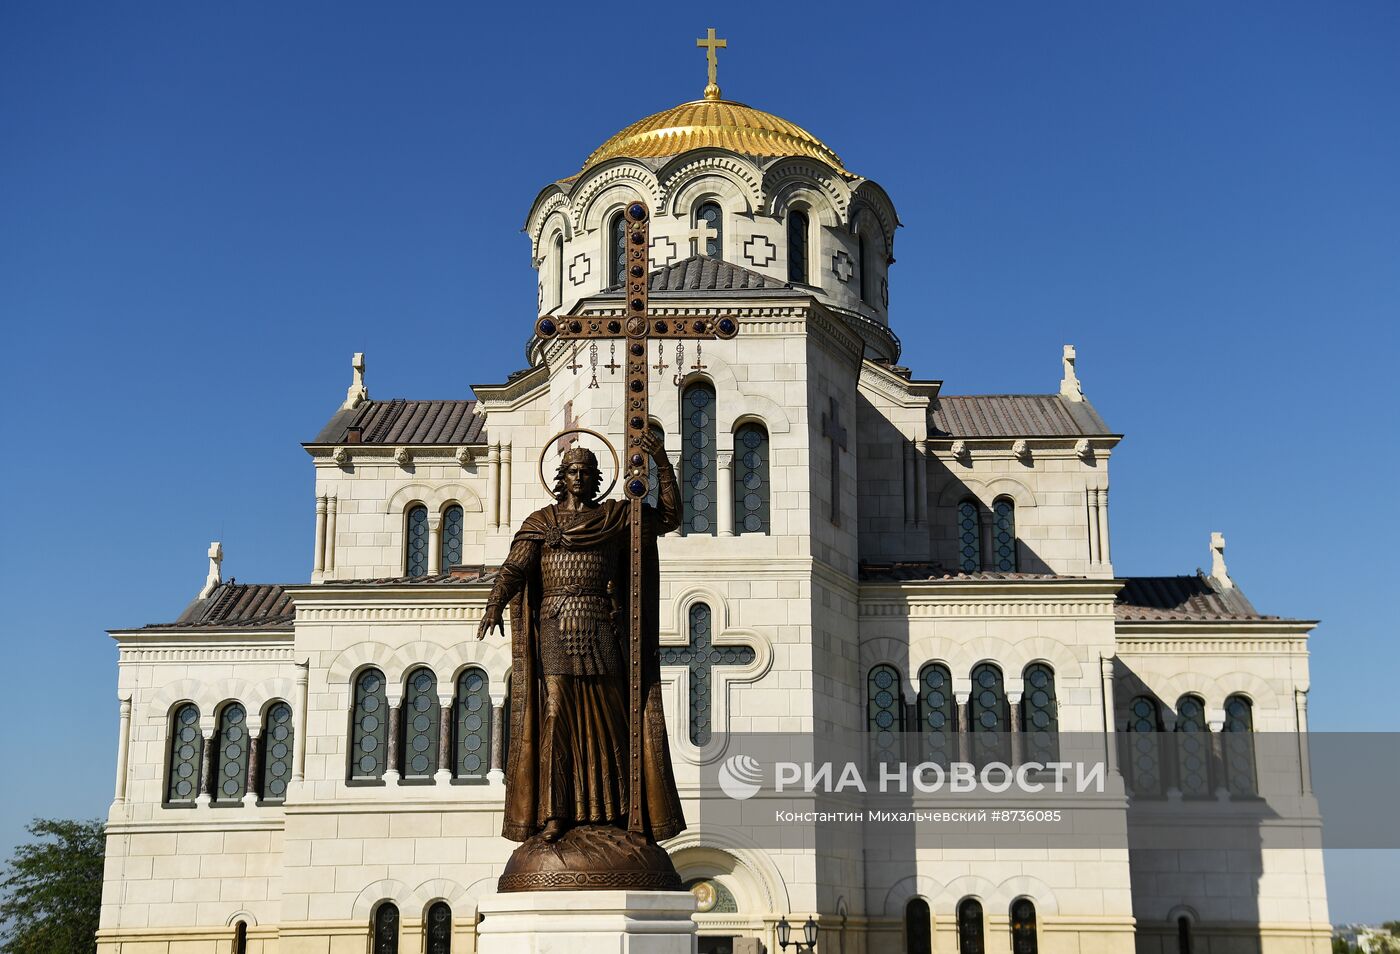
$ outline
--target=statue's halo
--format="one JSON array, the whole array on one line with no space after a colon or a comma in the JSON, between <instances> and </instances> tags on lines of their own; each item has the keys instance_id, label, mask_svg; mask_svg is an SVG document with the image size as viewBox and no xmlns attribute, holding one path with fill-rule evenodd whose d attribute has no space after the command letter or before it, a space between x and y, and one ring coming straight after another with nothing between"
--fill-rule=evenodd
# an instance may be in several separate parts
<instances>
[{"instance_id":1,"label":"statue's halo","mask_svg":"<svg viewBox=\"0 0 1400 954\"><path fill-rule=\"evenodd\" d=\"M597 499L604 500L617 483L620 466L619 456L615 448L604 435L592 429L575 427L562 430L546 441L541 452L538 464L538 472L540 483L551 497L554 495L554 487L546 481L544 470L545 459L550 449L559 439L571 434L586 434L596 439L604 445L611 455L613 463L613 478L606 488L599 493Z\"/></svg>"}]
</instances>

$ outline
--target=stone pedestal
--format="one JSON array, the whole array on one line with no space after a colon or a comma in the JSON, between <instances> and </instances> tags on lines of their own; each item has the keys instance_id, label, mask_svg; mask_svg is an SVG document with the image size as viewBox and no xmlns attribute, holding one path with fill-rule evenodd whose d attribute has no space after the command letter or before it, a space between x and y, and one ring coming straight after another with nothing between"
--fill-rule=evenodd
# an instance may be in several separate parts
<instances>
[{"instance_id":1,"label":"stone pedestal","mask_svg":"<svg viewBox=\"0 0 1400 954\"><path fill-rule=\"evenodd\" d=\"M478 954L692 954L696 949L693 896L687 891L552 890L548 891L520 891L486 896L479 903Z\"/></svg>"}]
</instances>

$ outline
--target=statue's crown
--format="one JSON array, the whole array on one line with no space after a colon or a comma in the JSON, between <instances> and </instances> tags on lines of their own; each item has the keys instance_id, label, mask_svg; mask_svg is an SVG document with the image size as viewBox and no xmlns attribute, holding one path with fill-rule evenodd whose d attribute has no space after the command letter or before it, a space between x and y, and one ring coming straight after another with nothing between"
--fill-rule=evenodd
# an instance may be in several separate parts
<instances>
[{"instance_id":1,"label":"statue's crown","mask_svg":"<svg viewBox=\"0 0 1400 954\"><path fill-rule=\"evenodd\" d=\"M583 463L596 470L598 469L598 461L596 456L590 449L576 445L566 450L562 459L562 464Z\"/></svg>"}]
</instances>

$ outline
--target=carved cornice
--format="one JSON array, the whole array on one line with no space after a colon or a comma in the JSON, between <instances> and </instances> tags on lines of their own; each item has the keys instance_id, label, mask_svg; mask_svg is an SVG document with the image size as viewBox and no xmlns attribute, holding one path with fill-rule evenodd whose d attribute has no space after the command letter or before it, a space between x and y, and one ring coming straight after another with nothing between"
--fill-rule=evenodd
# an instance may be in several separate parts
<instances>
[{"instance_id":1,"label":"carved cornice","mask_svg":"<svg viewBox=\"0 0 1400 954\"><path fill-rule=\"evenodd\" d=\"M480 410L489 415L490 411L506 411L513 410L528 402L536 390L548 387L548 372L543 366L534 366L514 379L502 384L474 384L470 388L477 397Z\"/></svg>"},{"instance_id":2,"label":"carved cornice","mask_svg":"<svg viewBox=\"0 0 1400 954\"><path fill-rule=\"evenodd\" d=\"M942 381L916 381L908 379L873 361L865 360L862 364L858 386L870 389L904 407L927 407L937 395L942 385Z\"/></svg>"},{"instance_id":3,"label":"carved cornice","mask_svg":"<svg viewBox=\"0 0 1400 954\"><path fill-rule=\"evenodd\" d=\"M966 618L970 617L1033 618L1075 618L1096 617L1108 621L1112 619L1111 604L1071 601L975 602L963 600L892 602L875 601L862 597L859 615L863 618L891 617L915 619L926 618Z\"/></svg>"},{"instance_id":4,"label":"carved cornice","mask_svg":"<svg viewBox=\"0 0 1400 954\"><path fill-rule=\"evenodd\" d=\"M531 257L537 268L540 257L539 246L544 228L550 216L556 212L565 210L569 204L569 197L562 192L555 192L547 199L532 210L527 228L531 242ZM570 221L566 223L577 229L576 225Z\"/></svg>"},{"instance_id":5,"label":"carved cornice","mask_svg":"<svg viewBox=\"0 0 1400 954\"><path fill-rule=\"evenodd\" d=\"M777 202L794 185L815 185L832 204L833 209L841 219L846 219L849 209L850 191L845 181L830 167L807 158L789 158L779 160L764 171L765 207L771 215L779 215L784 209Z\"/></svg>"},{"instance_id":6,"label":"carved cornice","mask_svg":"<svg viewBox=\"0 0 1400 954\"><path fill-rule=\"evenodd\" d=\"M478 593L453 603L377 605L298 607L298 623L376 622L475 622L481 619L490 586L483 586Z\"/></svg>"},{"instance_id":7,"label":"carved cornice","mask_svg":"<svg viewBox=\"0 0 1400 954\"><path fill-rule=\"evenodd\" d=\"M708 174L729 173L723 177L735 182L746 189L752 210L758 213L765 205L762 184L762 172L754 165L734 155L719 151L715 151L708 154L703 154L675 166L661 169L660 177L660 192L656 205L658 209L663 208L689 183Z\"/></svg>"},{"instance_id":8,"label":"carved cornice","mask_svg":"<svg viewBox=\"0 0 1400 954\"><path fill-rule=\"evenodd\" d=\"M290 645L285 648L253 647L120 647L119 652L119 664L143 664L209 662L267 663L286 664L293 662L293 650Z\"/></svg>"},{"instance_id":9,"label":"carved cornice","mask_svg":"<svg viewBox=\"0 0 1400 954\"><path fill-rule=\"evenodd\" d=\"M651 170L633 160L622 159L594 167L574 184L570 198L569 219L576 232L586 229L586 216L590 206L597 196L612 186L623 184L636 185L641 196L648 199L653 210L660 210L663 199L663 190Z\"/></svg>"},{"instance_id":10,"label":"carved cornice","mask_svg":"<svg viewBox=\"0 0 1400 954\"><path fill-rule=\"evenodd\" d=\"M1135 655L1162 655L1179 656L1183 654L1200 655L1307 655L1307 641L1305 636L1256 637L1244 634L1222 634L1217 636L1161 638L1127 635L1119 632L1115 640L1116 652L1120 657Z\"/></svg>"}]
</instances>

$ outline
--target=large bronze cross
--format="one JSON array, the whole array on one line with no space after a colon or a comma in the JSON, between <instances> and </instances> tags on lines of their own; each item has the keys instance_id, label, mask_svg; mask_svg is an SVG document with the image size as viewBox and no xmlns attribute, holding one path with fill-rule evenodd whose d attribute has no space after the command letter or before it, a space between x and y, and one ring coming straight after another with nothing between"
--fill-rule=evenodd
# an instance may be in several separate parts
<instances>
[{"instance_id":1,"label":"large bronze cross","mask_svg":"<svg viewBox=\"0 0 1400 954\"><path fill-rule=\"evenodd\" d=\"M625 252L624 313L622 317L571 315L560 317L545 316L537 321L536 334L541 340L626 339L624 408L625 442L621 453L622 473L618 476L629 505L630 544L629 671L630 735L629 831L641 833L645 828L642 813L642 722L644 702L642 698L642 593L643 507L649 488L647 456L641 443L649 428L649 403L648 348L652 340L683 339L731 339L738 333L738 322L730 317L690 316L655 317L650 314L648 271L649 229L647 208L637 201L625 209Z\"/></svg>"}]
</instances>

